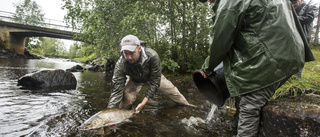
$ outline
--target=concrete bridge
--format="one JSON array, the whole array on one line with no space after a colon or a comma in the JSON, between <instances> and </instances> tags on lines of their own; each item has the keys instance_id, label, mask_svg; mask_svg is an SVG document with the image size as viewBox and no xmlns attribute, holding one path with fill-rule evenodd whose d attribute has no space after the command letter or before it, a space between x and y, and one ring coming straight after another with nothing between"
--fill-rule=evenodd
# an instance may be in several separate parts
<instances>
[{"instance_id":1,"label":"concrete bridge","mask_svg":"<svg viewBox=\"0 0 320 137\"><path fill-rule=\"evenodd\" d=\"M30 25L21 24L17 23L2 21L0 19L0 32L8 32L9 34L9 45L10 49L15 51L16 53L20 54L24 54L25 46L25 38L28 37L47 37L58 38L62 39L75 40L75 37L77 33L69 31L55 29L42 27Z\"/></svg>"}]
</instances>

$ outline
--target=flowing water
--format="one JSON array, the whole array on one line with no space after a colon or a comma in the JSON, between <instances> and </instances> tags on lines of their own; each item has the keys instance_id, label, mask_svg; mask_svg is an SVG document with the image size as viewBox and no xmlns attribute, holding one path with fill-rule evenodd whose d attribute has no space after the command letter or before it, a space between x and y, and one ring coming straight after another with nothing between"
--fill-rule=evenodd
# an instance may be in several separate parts
<instances>
[{"instance_id":1,"label":"flowing water","mask_svg":"<svg viewBox=\"0 0 320 137\"><path fill-rule=\"evenodd\" d=\"M131 122L124 123L111 128L89 131L80 131L78 128L84 121L97 112L106 108L111 88L111 77L107 77L104 73L87 71L83 72L73 72L77 80L77 88L74 90L34 90L22 89L17 85L18 79L24 75L35 71L49 69L61 69L65 70L79 64L61 59L44 59L40 60L26 59L0 59L0 136L8 137L27 136L67 136L71 137L76 136L140 136L182 136L186 137L205 136L231 136L236 133L223 124L225 120L218 115L213 115L216 112L212 112L212 117L209 119L216 119L211 121L206 121L209 116L209 109L203 106L206 101L198 91L190 91L181 86L177 85L181 93L186 97L188 101L200 107L193 108L177 105L167 98L157 94L153 99L151 99L142 111L130 118ZM143 99L143 92L138 97L135 106Z\"/></svg>"},{"instance_id":2,"label":"flowing water","mask_svg":"<svg viewBox=\"0 0 320 137\"><path fill-rule=\"evenodd\" d=\"M206 122L210 122L214 117L214 113L217 108L218 107L214 104L211 104L211 108L206 119Z\"/></svg>"}]
</instances>

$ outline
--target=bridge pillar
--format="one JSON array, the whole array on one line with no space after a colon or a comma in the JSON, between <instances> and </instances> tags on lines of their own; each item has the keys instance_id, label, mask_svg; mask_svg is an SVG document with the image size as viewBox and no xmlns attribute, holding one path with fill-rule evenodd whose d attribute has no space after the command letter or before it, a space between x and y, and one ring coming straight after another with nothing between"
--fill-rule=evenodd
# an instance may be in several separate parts
<instances>
[{"instance_id":1,"label":"bridge pillar","mask_svg":"<svg viewBox=\"0 0 320 137\"><path fill-rule=\"evenodd\" d=\"M19 35L15 35L10 33L10 39L9 44L10 50L14 50L17 54L22 54L22 55L24 54L25 46L25 38L27 37Z\"/></svg>"}]
</instances>

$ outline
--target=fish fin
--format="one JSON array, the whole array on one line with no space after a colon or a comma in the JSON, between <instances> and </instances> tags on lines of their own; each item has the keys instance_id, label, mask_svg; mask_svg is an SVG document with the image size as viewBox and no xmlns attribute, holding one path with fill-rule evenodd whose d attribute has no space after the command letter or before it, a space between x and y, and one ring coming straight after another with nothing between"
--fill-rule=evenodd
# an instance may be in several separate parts
<instances>
[{"instance_id":1,"label":"fish fin","mask_svg":"<svg viewBox=\"0 0 320 137\"><path fill-rule=\"evenodd\" d=\"M117 124L114 123L110 123L109 126L113 126Z\"/></svg>"}]
</instances>

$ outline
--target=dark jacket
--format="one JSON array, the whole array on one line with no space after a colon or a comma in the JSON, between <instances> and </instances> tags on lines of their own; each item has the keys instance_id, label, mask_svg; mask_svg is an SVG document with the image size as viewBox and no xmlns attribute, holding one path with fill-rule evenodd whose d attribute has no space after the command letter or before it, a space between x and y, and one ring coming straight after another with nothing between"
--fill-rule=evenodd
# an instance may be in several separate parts
<instances>
[{"instance_id":1,"label":"dark jacket","mask_svg":"<svg viewBox=\"0 0 320 137\"><path fill-rule=\"evenodd\" d=\"M313 22L317 10L315 6L307 4L304 1L300 6L295 9L296 12L301 25L303 29L305 35L307 39L308 43L310 43L311 35L312 34Z\"/></svg>"},{"instance_id":2,"label":"dark jacket","mask_svg":"<svg viewBox=\"0 0 320 137\"><path fill-rule=\"evenodd\" d=\"M208 74L221 62L223 61L226 83L231 96L237 96L253 92L267 87L287 78L301 70L306 61L310 61L315 59L304 36L303 31L295 14L294 9L290 1L286 0L216 0L215 7L217 6L210 44L210 55L206 60L201 70Z\"/></svg>"},{"instance_id":3,"label":"dark jacket","mask_svg":"<svg viewBox=\"0 0 320 137\"><path fill-rule=\"evenodd\" d=\"M132 81L144 83L148 82L149 86L146 92L145 96L149 99L153 97L157 91L160 85L161 75L161 62L157 52L149 48L142 47L142 51L139 53L141 54L140 58L136 64L131 64L126 62L123 56L121 56L117 62L114 70L114 74L112 80L113 84L112 91L109 101L108 108L112 108L119 104L122 99L125 87L125 85L127 78L126 76L129 76Z\"/></svg>"}]
</instances>

